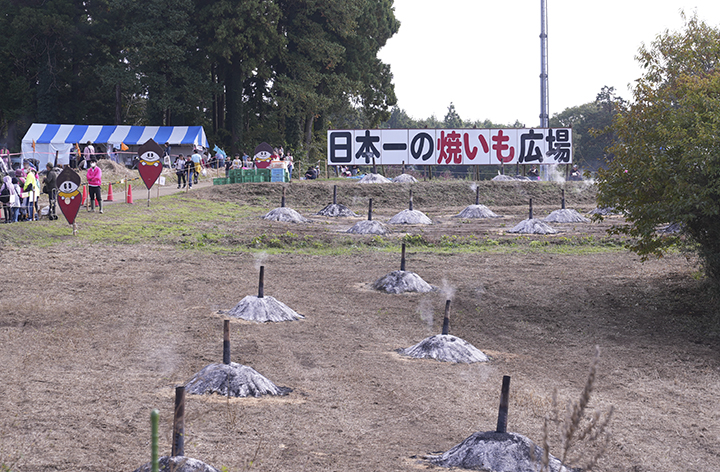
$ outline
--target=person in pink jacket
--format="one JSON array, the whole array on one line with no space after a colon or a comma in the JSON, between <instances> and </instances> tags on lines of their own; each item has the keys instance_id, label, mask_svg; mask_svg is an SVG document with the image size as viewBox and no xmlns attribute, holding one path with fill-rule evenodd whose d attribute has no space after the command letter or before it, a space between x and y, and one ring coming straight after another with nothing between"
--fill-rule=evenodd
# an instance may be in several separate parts
<instances>
[{"instance_id":1,"label":"person in pink jacket","mask_svg":"<svg viewBox=\"0 0 720 472\"><path fill-rule=\"evenodd\" d=\"M102 176L102 170L98 167L95 159L90 160L90 167L88 167L86 175L88 186L88 198L90 203L88 211L94 211L94 204L97 199L100 214L103 214L101 190Z\"/></svg>"}]
</instances>

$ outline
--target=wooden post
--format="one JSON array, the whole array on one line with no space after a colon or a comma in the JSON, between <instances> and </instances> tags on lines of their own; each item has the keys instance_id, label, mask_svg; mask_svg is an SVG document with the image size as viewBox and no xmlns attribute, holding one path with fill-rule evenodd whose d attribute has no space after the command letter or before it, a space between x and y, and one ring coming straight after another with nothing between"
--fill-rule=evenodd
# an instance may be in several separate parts
<instances>
[{"instance_id":1,"label":"wooden post","mask_svg":"<svg viewBox=\"0 0 720 472\"><path fill-rule=\"evenodd\" d=\"M402 242L401 261L400 271L405 271L406 269L406 243Z\"/></svg>"},{"instance_id":2,"label":"wooden post","mask_svg":"<svg viewBox=\"0 0 720 472\"><path fill-rule=\"evenodd\" d=\"M373 199L371 198L369 199L368 216L368 221L372 221L372 205Z\"/></svg>"},{"instance_id":3,"label":"wooden post","mask_svg":"<svg viewBox=\"0 0 720 472\"><path fill-rule=\"evenodd\" d=\"M258 294L258 298L263 298L264 296L264 266L260 266L259 283Z\"/></svg>"},{"instance_id":4,"label":"wooden post","mask_svg":"<svg viewBox=\"0 0 720 472\"><path fill-rule=\"evenodd\" d=\"M177 386L175 393L175 403L173 427L173 440L171 457L184 456L184 420L185 398L185 386Z\"/></svg>"},{"instance_id":5,"label":"wooden post","mask_svg":"<svg viewBox=\"0 0 720 472\"><path fill-rule=\"evenodd\" d=\"M283 187L282 192L281 203L281 207L284 208L286 204L286 189L287 188Z\"/></svg>"},{"instance_id":6,"label":"wooden post","mask_svg":"<svg viewBox=\"0 0 720 472\"><path fill-rule=\"evenodd\" d=\"M448 335L449 333L449 312L451 301L452 300L446 300L445 311L443 323L442 334L444 335Z\"/></svg>"},{"instance_id":7,"label":"wooden post","mask_svg":"<svg viewBox=\"0 0 720 472\"><path fill-rule=\"evenodd\" d=\"M158 439L159 412L156 408L151 411L151 472L159 472L159 464L158 443Z\"/></svg>"},{"instance_id":8,"label":"wooden post","mask_svg":"<svg viewBox=\"0 0 720 472\"><path fill-rule=\"evenodd\" d=\"M412 211L413 211L413 192L411 188L410 191L409 206L409 210Z\"/></svg>"},{"instance_id":9,"label":"wooden post","mask_svg":"<svg viewBox=\"0 0 720 472\"><path fill-rule=\"evenodd\" d=\"M533 219L533 213L532 198L530 198L529 201L529 218L527 219Z\"/></svg>"},{"instance_id":10,"label":"wooden post","mask_svg":"<svg viewBox=\"0 0 720 472\"><path fill-rule=\"evenodd\" d=\"M562 189L562 200L561 198L562 209L565 210L566 208L565 190L566 189Z\"/></svg>"},{"instance_id":11,"label":"wooden post","mask_svg":"<svg viewBox=\"0 0 720 472\"><path fill-rule=\"evenodd\" d=\"M507 431L508 410L509 404L509 396L510 376L503 376L501 394L500 402L497 425L496 432L501 433L506 433Z\"/></svg>"},{"instance_id":12,"label":"wooden post","mask_svg":"<svg viewBox=\"0 0 720 472\"><path fill-rule=\"evenodd\" d=\"M150 207L150 201L151 197L150 190L148 187L148 189L147 206Z\"/></svg>"},{"instance_id":13,"label":"wooden post","mask_svg":"<svg viewBox=\"0 0 720 472\"><path fill-rule=\"evenodd\" d=\"M334 185L333 188L333 205L337 204L337 185Z\"/></svg>"},{"instance_id":14,"label":"wooden post","mask_svg":"<svg viewBox=\"0 0 720 472\"><path fill-rule=\"evenodd\" d=\"M223 363L229 366L230 362L230 347L229 324L229 320L224 320L224 325L223 348Z\"/></svg>"}]
</instances>

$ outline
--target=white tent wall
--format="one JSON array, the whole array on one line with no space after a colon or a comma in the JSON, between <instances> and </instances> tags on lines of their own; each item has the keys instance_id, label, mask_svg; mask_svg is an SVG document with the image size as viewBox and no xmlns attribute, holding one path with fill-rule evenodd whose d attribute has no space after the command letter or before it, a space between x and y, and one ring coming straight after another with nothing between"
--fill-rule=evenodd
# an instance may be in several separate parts
<instances>
[{"instance_id":1,"label":"white tent wall","mask_svg":"<svg viewBox=\"0 0 720 472\"><path fill-rule=\"evenodd\" d=\"M58 165L69 164L69 158L73 145L64 143L54 143L42 144L36 143L34 149L31 141L30 143L22 142L22 159L35 159L39 161L40 170L44 169L47 163L48 162L55 163L56 151L58 154Z\"/></svg>"}]
</instances>

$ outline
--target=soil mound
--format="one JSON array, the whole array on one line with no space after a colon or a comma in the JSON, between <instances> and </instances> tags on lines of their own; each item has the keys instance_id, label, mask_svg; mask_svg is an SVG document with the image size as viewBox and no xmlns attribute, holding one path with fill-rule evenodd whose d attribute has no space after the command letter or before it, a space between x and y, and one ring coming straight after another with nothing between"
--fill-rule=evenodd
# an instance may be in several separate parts
<instances>
[{"instance_id":1,"label":"soil mound","mask_svg":"<svg viewBox=\"0 0 720 472\"><path fill-rule=\"evenodd\" d=\"M417 182L417 179L411 175L407 174L401 174L392 179L392 182L399 183L413 183Z\"/></svg>"},{"instance_id":2,"label":"soil mound","mask_svg":"<svg viewBox=\"0 0 720 472\"><path fill-rule=\"evenodd\" d=\"M358 234L376 234L380 235L385 234L388 232L387 226L378 221L372 220L364 220L358 222L346 231L347 233Z\"/></svg>"},{"instance_id":3,"label":"soil mound","mask_svg":"<svg viewBox=\"0 0 720 472\"><path fill-rule=\"evenodd\" d=\"M263 395L287 395L293 389L283 387L279 387L250 367L232 362L228 364L210 364L197 373L186 385L186 392L191 394L200 395L216 393L223 396L240 397L259 397Z\"/></svg>"},{"instance_id":4,"label":"soil mound","mask_svg":"<svg viewBox=\"0 0 720 472\"><path fill-rule=\"evenodd\" d=\"M589 214L593 215L598 214L604 216L615 215L619 214L615 209L614 207L599 207L590 211Z\"/></svg>"},{"instance_id":5,"label":"soil mound","mask_svg":"<svg viewBox=\"0 0 720 472\"><path fill-rule=\"evenodd\" d=\"M376 174L370 173L365 175L357 182L360 183L389 183L392 181L379 174Z\"/></svg>"},{"instance_id":6,"label":"soil mound","mask_svg":"<svg viewBox=\"0 0 720 472\"><path fill-rule=\"evenodd\" d=\"M501 218L502 216L496 214L484 205L470 205L453 217L458 218Z\"/></svg>"},{"instance_id":7,"label":"soil mound","mask_svg":"<svg viewBox=\"0 0 720 472\"><path fill-rule=\"evenodd\" d=\"M591 221L579 213L575 210L571 209L559 209L561 210L556 210L550 213L547 217L543 218L543 222L556 223L586 223Z\"/></svg>"},{"instance_id":8,"label":"soil mound","mask_svg":"<svg viewBox=\"0 0 720 472\"><path fill-rule=\"evenodd\" d=\"M400 212L391 218L388 222L390 224L432 224L432 222L424 213L417 210L411 210L407 209Z\"/></svg>"},{"instance_id":9,"label":"soil mound","mask_svg":"<svg viewBox=\"0 0 720 472\"><path fill-rule=\"evenodd\" d=\"M98 168L99 166L104 173L121 173L126 171L128 169L123 165L115 162L109 159L99 159L97 162Z\"/></svg>"},{"instance_id":10,"label":"soil mound","mask_svg":"<svg viewBox=\"0 0 720 472\"><path fill-rule=\"evenodd\" d=\"M662 234L674 234L682 231L682 225L678 223L672 223L660 229L658 232Z\"/></svg>"},{"instance_id":11,"label":"soil mound","mask_svg":"<svg viewBox=\"0 0 720 472\"><path fill-rule=\"evenodd\" d=\"M530 179L529 178L520 176L516 177L505 175L497 175L490 180L495 181L530 181Z\"/></svg>"},{"instance_id":12,"label":"soil mound","mask_svg":"<svg viewBox=\"0 0 720 472\"><path fill-rule=\"evenodd\" d=\"M536 234L555 234L558 232L552 228L541 220L533 218L534 219L527 219L522 221L508 232L509 233Z\"/></svg>"},{"instance_id":13,"label":"soil mound","mask_svg":"<svg viewBox=\"0 0 720 472\"><path fill-rule=\"evenodd\" d=\"M262 217L262 218L267 220L283 222L300 223L305 223L309 222L309 220L300 215L298 212L290 208L284 207L280 207L272 210Z\"/></svg>"},{"instance_id":14,"label":"soil mound","mask_svg":"<svg viewBox=\"0 0 720 472\"><path fill-rule=\"evenodd\" d=\"M398 350L399 354L415 358L429 358L444 362L459 363L464 363L487 362L489 359L485 354L463 339L450 335L445 335L442 334L429 337L417 344L408 348Z\"/></svg>"},{"instance_id":15,"label":"soil mound","mask_svg":"<svg viewBox=\"0 0 720 472\"><path fill-rule=\"evenodd\" d=\"M395 294L407 292L417 292L424 293L436 290L433 286L427 283L419 276L413 272L398 270L392 272L377 280L373 285L373 289Z\"/></svg>"},{"instance_id":16,"label":"soil mound","mask_svg":"<svg viewBox=\"0 0 720 472\"><path fill-rule=\"evenodd\" d=\"M199 460L183 456L176 456L174 457L164 456L159 459L159 472L220 472L219 470ZM152 468L151 463L149 462L133 471L136 472L151 472Z\"/></svg>"},{"instance_id":17,"label":"soil mound","mask_svg":"<svg viewBox=\"0 0 720 472\"><path fill-rule=\"evenodd\" d=\"M339 204L329 204L317 213L317 215L331 217L357 217L358 215L356 214L346 206Z\"/></svg>"},{"instance_id":18,"label":"soil mound","mask_svg":"<svg viewBox=\"0 0 720 472\"><path fill-rule=\"evenodd\" d=\"M246 296L233 308L224 314L232 317L239 318L249 321L264 322L274 322L291 321L304 319L304 316L296 312L283 303L270 296L265 296L261 298L254 296Z\"/></svg>"},{"instance_id":19,"label":"soil mound","mask_svg":"<svg viewBox=\"0 0 720 472\"><path fill-rule=\"evenodd\" d=\"M436 465L444 467L455 467L473 470L486 470L496 472L535 472L540 469L540 461L543 455L543 450L528 438L516 433L476 432L440 456L431 457L430 462ZM549 468L550 472L574 472L578 469L570 469L562 466L559 459L550 454Z\"/></svg>"}]
</instances>

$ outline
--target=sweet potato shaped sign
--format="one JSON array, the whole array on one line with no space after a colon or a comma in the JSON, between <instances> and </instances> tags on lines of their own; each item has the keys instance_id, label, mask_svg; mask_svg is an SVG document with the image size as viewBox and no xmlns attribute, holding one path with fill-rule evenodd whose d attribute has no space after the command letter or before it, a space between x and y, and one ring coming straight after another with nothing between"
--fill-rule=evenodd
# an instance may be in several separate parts
<instances>
[{"instance_id":1,"label":"sweet potato shaped sign","mask_svg":"<svg viewBox=\"0 0 720 472\"><path fill-rule=\"evenodd\" d=\"M81 177L67 165L58 176L56 180L58 188L58 205L63 215L70 225L74 224L76 218L82 203L83 198L80 190L81 182Z\"/></svg>"},{"instance_id":2,"label":"sweet potato shaped sign","mask_svg":"<svg viewBox=\"0 0 720 472\"><path fill-rule=\"evenodd\" d=\"M163 153L162 147L152 139L150 139L139 148L138 153L139 158L138 169L140 175L148 190L154 185L162 171L162 164L161 157Z\"/></svg>"}]
</instances>

